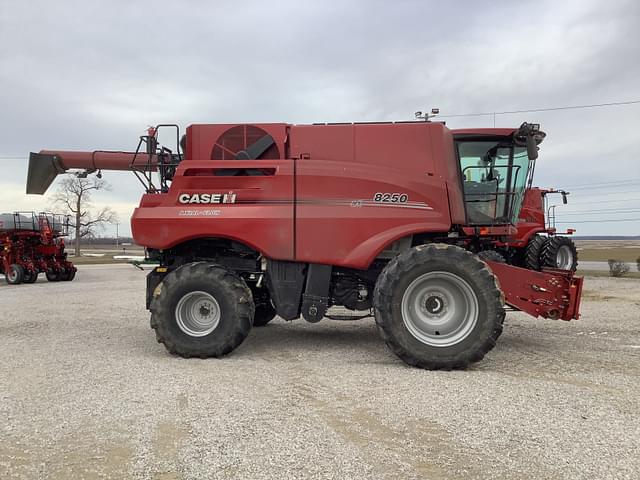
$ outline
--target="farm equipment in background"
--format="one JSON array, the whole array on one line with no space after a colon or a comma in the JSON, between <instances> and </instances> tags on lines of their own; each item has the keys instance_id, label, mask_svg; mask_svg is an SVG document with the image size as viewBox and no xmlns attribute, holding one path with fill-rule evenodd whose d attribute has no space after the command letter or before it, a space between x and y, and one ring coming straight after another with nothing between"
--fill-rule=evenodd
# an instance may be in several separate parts
<instances>
[{"instance_id":1,"label":"farm equipment in background","mask_svg":"<svg viewBox=\"0 0 640 480\"><path fill-rule=\"evenodd\" d=\"M555 210L556 206L549 203L549 195L560 194L565 205L569 192L553 189L543 189L535 187L526 191L522 209L516 226L518 230L515 240L506 243L506 248L511 251L511 258L514 264L539 271L543 267L548 267L576 271L578 262L578 256L577 249L572 239L563 235L572 235L576 229L568 229L560 235L555 226Z\"/></svg>"},{"instance_id":2,"label":"farm equipment in background","mask_svg":"<svg viewBox=\"0 0 640 480\"><path fill-rule=\"evenodd\" d=\"M547 198L554 193L562 195L563 203L567 203L566 198L569 192L553 189L543 189L536 187L531 187L526 190L521 210L516 225L517 232L512 239L505 241L496 241L491 250L498 254L502 260L514 265L538 271L545 267L576 271L578 262L578 255L576 246L572 239L563 235L572 235L576 230L568 229L561 235L557 230L555 224L555 211L556 205L550 205Z\"/></svg>"},{"instance_id":3,"label":"farm equipment in background","mask_svg":"<svg viewBox=\"0 0 640 480\"><path fill-rule=\"evenodd\" d=\"M540 271L513 266L494 256L497 247L520 241L517 225L531 182L539 145L546 136L537 125L524 123L518 128L449 130L443 123L426 121L297 125L283 124L195 124L180 138L178 125L160 125L141 136L135 152L107 151L82 152L46 151L30 154L27 193L43 194L58 174L81 168L86 174L102 170L132 170L147 190L131 219L133 237L160 265L147 275L147 304L157 339L172 353L187 357L219 357L232 351L246 338L252 326L264 326L277 315L286 320L355 319L373 315L386 344L406 363L424 368L462 368L483 358L501 334L506 307L546 318L569 320L579 318L582 279L569 270L542 267ZM175 148L160 145L158 131L175 128ZM331 313L335 306L352 313L348 316Z\"/></svg>"},{"instance_id":4,"label":"farm equipment in background","mask_svg":"<svg viewBox=\"0 0 640 480\"><path fill-rule=\"evenodd\" d=\"M0 214L0 273L5 275L6 282L10 284L36 283L39 273L44 272L48 281L71 281L75 277L76 269L71 262L67 260L64 241L62 237L68 235L68 220L65 216L50 213L20 212L5 214Z\"/></svg>"}]
</instances>

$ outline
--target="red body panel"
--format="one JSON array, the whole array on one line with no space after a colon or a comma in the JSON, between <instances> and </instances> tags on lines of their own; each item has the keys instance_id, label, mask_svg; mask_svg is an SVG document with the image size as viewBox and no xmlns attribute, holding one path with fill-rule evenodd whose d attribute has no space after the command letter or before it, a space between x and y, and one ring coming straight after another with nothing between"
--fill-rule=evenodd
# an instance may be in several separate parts
<instances>
[{"instance_id":1,"label":"red body panel","mask_svg":"<svg viewBox=\"0 0 640 480\"><path fill-rule=\"evenodd\" d=\"M330 264L365 269L382 249L398 238L418 232L449 232L453 213L456 223L464 223L464 211L457 165L449 130L441 124L418 123L356 124L288 126L284 124L256 125L273 137L280 155L288 154L289 159L244 161L210 160L216 140L233 125L193 125L188 129L187 158L179 165L168 193L145 196L132 217L132 233L139 244L158 249L166 249L190 239L212 237L229 238L243 243L274 259ZM237 204L180 204L179 199L184 193L236 193ZM216 168L251 168L271 173L263 176L215 176ZM375 201L377 193L407 195L404 202L388 203ZM395 168L400 160L403 168Z\"/></svg>"},{"instance_id":2,"label":"red body panel","mask_svg":"<svg viewBox=\"0 0 640 480\"><path fill-rule=\"evenodd\" d=\"M545 232L545 217L543 195L544 190L537 188L526 189L523 201L523 204L519 214L518 222L516 223L517 233L515 237L517 241L509 242L509 245L518 248L525 247L531 236L536 233Z\"/></svg>"},{"instance_id":3,"label":"red body panel","mask_svg":"<svg viewBox=\"0 0 640 480\"><path fill-rule=\"evenodd\" d=\"M459 163L454 148L453 133L444 127L438 130L432 128L430 131L432 138L432 150L434 158L454 159L454 165L446 165L447 169L441 174L446 178L447 186L448 200L452 224L462 225L466 224L466 214L462 183L462 176ZM440 135L444 141L436 141Z\"/></svg>"},{"instance_id":4,"label":"red body panel","mask_svg":"<svg viewBox=\"0 0 640 480\"><path fill-rule=\"evenodd\" d=\"M376 124L293 126L290 131L292 157L298 158L296 174L296 261L339 265L356 268L366 268L381 250L396 239L416 232L447 232L451 225L447 197L445 177L440 172L444 169L434 159L431 147L433 143L425 124ZM406 203L383 203L374 201L375 193L400 193L408 195ZM402 159L402 170L394 167L398 159Z\"/></svg>"},{"instance_id":5,"label":"red body panel","mask_svg":"<svg viewBox=\"0 0 640 480\"><path fill-rule=\"evenodd\" d=\"M546 223L544 205L544 194L550 190L534 187L526 190L523 200L523 204L519 214L518 220L515 226L516 232L510 235L511 239L505 242L496 242L500 246L508 246L514 248L525 248L532 236L538 233L544 233L555 234L555 228L547 228Z\"/></svg>"},{"instance_id":6,"label":"red body panel","mask_svg":"<svg viewBox=\"0 0 640 480\"><path fill-rule=\"evenodd\" d=\"M183 242L197 238L226 238L241 242L275 259L288 260L293 258L293 160L277 160L217 161L202 161L183 161L178 168L170 190L167 194L148 194L144 196L139 207L134 212L131 223L133 236L137 243L151 248L166 249ZM238 204L183 204L178 201L181 194L204 193L227 193L232 190L237 196ZM252 168L257 166L263 169L272 168L274 174L269 176L214 176L217 168Z\"/></svg>"}]
</instances>

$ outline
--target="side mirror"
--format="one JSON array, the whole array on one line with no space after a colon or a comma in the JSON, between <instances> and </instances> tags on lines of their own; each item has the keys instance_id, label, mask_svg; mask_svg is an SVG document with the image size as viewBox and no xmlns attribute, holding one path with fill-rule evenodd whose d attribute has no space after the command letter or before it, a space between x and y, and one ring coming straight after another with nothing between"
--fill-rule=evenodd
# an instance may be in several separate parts
<instances>
[{"instance_id":1,"label":"side mirror","mask_svg":"<svg viewBox=\"0 0 640 480\"><path fill-rule=\"evenodd\" d=\"M538 158L538 150L536 141L533 135L529 134L526 138L526 144L528 157L530 160L534 160Z\"/></svg>"}]
</instances>

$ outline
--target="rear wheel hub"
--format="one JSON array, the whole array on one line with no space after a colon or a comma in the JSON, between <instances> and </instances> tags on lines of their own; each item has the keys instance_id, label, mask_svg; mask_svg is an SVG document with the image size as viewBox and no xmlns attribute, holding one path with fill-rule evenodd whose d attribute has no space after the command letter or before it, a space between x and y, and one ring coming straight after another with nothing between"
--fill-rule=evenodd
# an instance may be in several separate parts
<instances>
[{"instance_id":1,"label":"rear wheel hub","mask_svg":"<svg viewBox=\"0 0 640 480\"><path fill-rule=\"evenodd\" d=\"M471 333L477 322L479 309L476 294L468 283L460 277L451 273L442 271L435 271L426 273L418 277L408 286L403 295L401 305L403 321L408 331L418 340L426 345L444 347L454 345L462 341Z\"/></svg>"}]
</instances>

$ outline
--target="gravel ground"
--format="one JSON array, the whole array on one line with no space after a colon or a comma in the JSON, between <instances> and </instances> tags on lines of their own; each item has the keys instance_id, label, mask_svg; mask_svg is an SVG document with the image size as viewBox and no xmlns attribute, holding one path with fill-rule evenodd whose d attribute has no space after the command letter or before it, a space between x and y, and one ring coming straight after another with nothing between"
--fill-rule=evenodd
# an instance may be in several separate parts
<instances>
[{"instance_id":1,"label":"gravel ground","mask_svg":"<svg viewBox=\"0 0 640 480\"><path fill-rule=\"evenodd\" d=\"M276 321L263 329L254 329L241 347L224 360L185 360L168 355L150 330L144 304L144 273L128 266L82 266L73 283L48 283L41 278L36 285L0 286L0 297L4 313L0 319L0 478L152 478L156 479L367 478L377 479L450 478L638 478L640 474L640 386L640 280L587 278L582 320L569 323L534 319L510 312L503 336L487 358L467 371L431 372L405 367L380 341L373 321L305 323Z\"/></svg>"}]
</instances>

